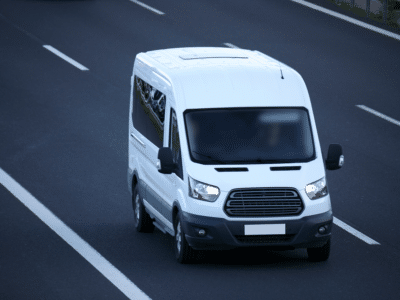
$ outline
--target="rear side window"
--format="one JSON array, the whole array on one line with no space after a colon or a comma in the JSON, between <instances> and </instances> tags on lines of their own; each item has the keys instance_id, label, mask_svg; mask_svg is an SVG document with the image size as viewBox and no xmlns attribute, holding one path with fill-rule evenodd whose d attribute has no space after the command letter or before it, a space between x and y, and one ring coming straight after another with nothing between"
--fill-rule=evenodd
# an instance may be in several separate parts
<instances>
[{"instance_id":1,"label":"rear side window","mask_svg":"<svg viewBox=\"0 0 400 300\"><path fill-rule=\"evenodd\" d=\"M166 97L165 95L149 84L135 75L134 81L133 98L132 120L134 128L137 130L156 146L160 148L163 144L164 124Z\"/></svg>"}]
</instances>

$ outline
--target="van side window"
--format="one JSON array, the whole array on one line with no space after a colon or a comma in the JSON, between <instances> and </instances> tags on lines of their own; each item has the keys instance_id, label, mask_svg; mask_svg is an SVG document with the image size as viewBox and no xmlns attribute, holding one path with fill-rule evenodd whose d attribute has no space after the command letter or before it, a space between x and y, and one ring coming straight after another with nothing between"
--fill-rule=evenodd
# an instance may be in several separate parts
<instances>
[{"instance_id":1,"label":"van side window","mask_svg":"<svg viewBox=\"0 0 400 300\"><path fill-rule=\"evenodd\" d=\"M138 77L136 75L134 79L133 104L132 115L133 126L149 140L159 148L163 146L164 120L165 114L166 96L149 84Z\"/></svg>"},{"instance_id":2,"label":"van side window","mask_svg":"<svg viewBox=\"0 0 400 300\"><path fill-rule=\"evenodd\" d=\"M178 164L178 169L176 173L179 178L183 179L182 161L179 135L177 120L175 112L172 108L171 110L170 130L169 139L169 147L171 148L174 162Z\"/></svg>"}]
</instances>

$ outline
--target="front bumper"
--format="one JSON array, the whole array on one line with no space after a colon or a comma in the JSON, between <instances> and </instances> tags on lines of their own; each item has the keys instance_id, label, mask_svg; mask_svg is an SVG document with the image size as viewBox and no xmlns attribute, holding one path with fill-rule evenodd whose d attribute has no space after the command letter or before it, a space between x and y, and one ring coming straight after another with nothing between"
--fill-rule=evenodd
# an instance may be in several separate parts
<instances>
[{"instance_id":1,"label":"front bumper","mask_svg":"<svg viewBox=\"0 0 400 300\"><path fill-rule=\"evenodd\" d=\"M331 230L333 217L331 211L316 215L304 217L300 219L280 221L279 220L265 221L254 220L254 221L233 221L220 218L205 217L183 212L183 217L182 224L186 238L190 246L197 250L201 250L230 249L239 247L260 246L267 246L279 249L287 249L304 248L321 247L327 242L331 235ZM253 236L244 234L244 225L253 224L282 224L286 224L286 235L261 235ZM206 233L205 237L201 237L197 234L198 229L204 229ZM326 230L324 234L318 233L318 227L325 226Z\"/></svg>"}]
</instances>

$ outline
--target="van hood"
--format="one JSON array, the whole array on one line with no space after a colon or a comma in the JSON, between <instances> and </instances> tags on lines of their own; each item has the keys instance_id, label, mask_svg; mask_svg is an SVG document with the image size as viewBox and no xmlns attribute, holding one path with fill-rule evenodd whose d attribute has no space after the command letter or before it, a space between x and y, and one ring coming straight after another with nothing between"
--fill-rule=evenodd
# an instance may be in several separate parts
<instances>
[{"instance_id":1,"label":"van hood","mask_svg":"<svg viewBox=\"0 0 400 300\"><path fill-rule=\"evenodd\" d=\"M223 192L228 192L233 189L244 188L268 188L281 187L294 188L299 191L304 189L306 185L315 181L325 176L324 164L321 157L317 157L315 160L305 163L268 164L231 165L203 165L191 162L187 166L187 173L194 179L208 184L216 186ZM271 167L275 168L292 167L300 167L300 170L271 170ZM236 170L246 168L249 170L247 171ZM215 169L226 169L221 171Z\"/></svg>"}]
</instances>

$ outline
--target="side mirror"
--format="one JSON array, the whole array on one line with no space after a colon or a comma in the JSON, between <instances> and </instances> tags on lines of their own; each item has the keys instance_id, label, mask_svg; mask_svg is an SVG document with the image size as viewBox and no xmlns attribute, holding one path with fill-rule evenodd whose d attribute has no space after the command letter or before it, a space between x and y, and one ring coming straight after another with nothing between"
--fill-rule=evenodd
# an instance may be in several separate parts
<instances>
[{"instance_id":1,"label":"side mirror","mask_svg":"<svg viewBox=\"0 0 400 300\"><path fill-rule=\"evenodd\" d=\"M176 165L173 161L173 157L171 149L167 147L163 147L159 149L158 156L159 161L157 164L157 168L160 173L165 174L172 174L175 169Z\"/></svg>"},{"instance_id":2,"label":"side mirror","mask_svg":"<svg viewBox=\"0 0 400 300\"><path fill-rule=\"evenodd\" d=\"M329 146L328 153L326 161L326 168L329 170L336 170L340 168L341 168L344 163L344 158L342 148L340 144L330 144Z\"/></svg>"}]
</instances>

